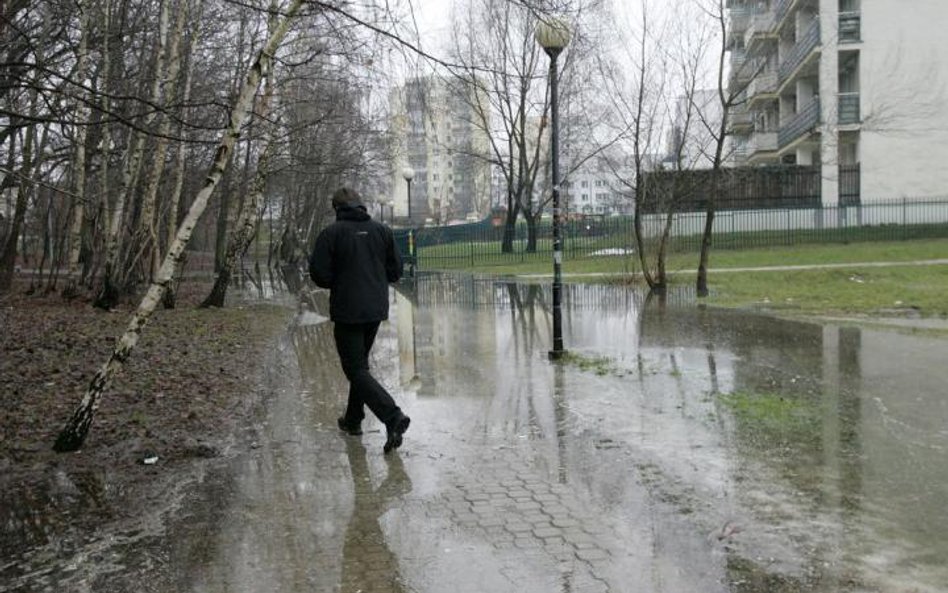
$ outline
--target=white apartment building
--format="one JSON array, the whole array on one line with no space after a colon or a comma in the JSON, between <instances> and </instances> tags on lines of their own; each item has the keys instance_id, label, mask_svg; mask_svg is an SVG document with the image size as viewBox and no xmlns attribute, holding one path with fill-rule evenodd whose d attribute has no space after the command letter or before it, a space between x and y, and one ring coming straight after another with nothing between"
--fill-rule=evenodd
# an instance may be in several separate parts
<instances>
[{"instance_id":1,"label":"white apartment building","mask_svg":"<svg viewBox=\"0 0 948 593\"><path fill-rule=\"evenodd\" d=\"M788 163L821 166L823 205L847 205L888 199L929 197L948 194L948 113L948 63L945 36L948 29L948 1L933 0L728 0L731 71L729 83L732 90L742 90L741 104L730 113L733 165Z\"/></svg>"},{"instance_id":2,"label":"white apartment building","mask_svg":"<svg viewBox=\"0 0 948 593\"><path fill-rule=\"evenodd\" d=\"M627 214L632 212L634 203L629 189L621 186L612 171L599 167L594 164L589 164L569 173L562 184L561 194L564 199L565 208L567 215L604 215Z\"/></svg>"},{"instance_id":3,"label":"white apartment building","mask_svg":"<svg viewBox=\"0 0 948 593\"><path fill-rule=\"evenodd\" d=\"M395 140L392 177L395 218L406 220L410 217L414 223L440 224L487 217L490 209L490 169L487 159L489 145L483 124L474 116L473 98L463 85L428 76L412 79L392 94L390 100L393 115L392 132ZM405 167L410 167L416 172L411 182L411 202L409 207L408 184L402 174Z\"/></svg>"}]
</instances>

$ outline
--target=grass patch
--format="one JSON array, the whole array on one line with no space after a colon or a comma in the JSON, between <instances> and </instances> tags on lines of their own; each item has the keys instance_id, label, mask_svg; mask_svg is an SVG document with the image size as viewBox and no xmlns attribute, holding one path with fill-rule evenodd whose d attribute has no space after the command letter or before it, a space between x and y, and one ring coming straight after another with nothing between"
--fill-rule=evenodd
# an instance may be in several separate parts
<instances>
[{"instance_id":1,"label":"grass patch","mask_svg":"<svg viewBox=\"0 0 948 593\"><path fill-rule=\"evenodd\" d=\"M791 445L802 445L817 442L820 435L820 417L818 407L809 401L786 397L772 393L754 393L738 391L722 395L719 400L733 413L740 433L754 443L774 443L784 446Z\"/></svg>"},{"instance_id":2,"label":"grass patch","mask_svg":"<svg viewBox=\"0 0 948 593\"><path fill-rule=\"evenodd\" d=\"M583 371L594 373L599 376L604 376L610 374L615 374L620 376L624 374L616 365L612 359L604 356L589 356L570 351L567 351L560 360Z\"/></svg>"},{"instance_id":3,"label":"grass patch","mask_svg":"<svg viewBox=\"0 0 948 593\"><path fill-rule=\"evenodd\" d=\"M854 266L845 268L743 273L710 274L709 279L713 294L707 299L710 304L731 307L761 307L783 311L810 314L828 314L832 313L853 314L898 315L908 313L931 317L948 317L948 302L944 296L948 290L948 266L918 266L875 268Z\"/></svg>"},{"instance_id":4,"label":"grass patch","mask_svg":"<svg viewBox=\"0 0 948 593\"><path fill-rule=\"evenodd\" d=\"M948 266L865 267L858 264L873 262L905 262L948 258L948 238L898 242L807 245L753 249L740 251L712 250L709 283L712 293L708 304L727 307L776 309L786 313L817 314L921 315L927 317L948 317ZM600 282L635 280L639 268L636 256L612 256L566 259L563 263L564 279L569 282ZM549 253L526 255L524 261L510 261L503 265L483 265L462 268L467 271L504 275L552 274L552 263ZM668 258L667 267L672 285L693 286L697 257L693 254L674 254ZM774 266L823 265L853 264L842 268L780 271L726 272L727 268L753 268Z\"/></svg>"}]
</instances>

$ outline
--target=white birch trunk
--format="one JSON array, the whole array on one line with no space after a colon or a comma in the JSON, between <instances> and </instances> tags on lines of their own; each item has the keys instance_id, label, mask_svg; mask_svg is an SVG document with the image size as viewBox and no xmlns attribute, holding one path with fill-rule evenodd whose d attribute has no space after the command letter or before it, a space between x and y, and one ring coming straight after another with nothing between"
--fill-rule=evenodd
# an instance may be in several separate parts
<instances>
[{"instance_id":1,"label":"white birch trunk","mask_svg":"<svg viewBox=\"0 0 948 593\"><path fill-rule=\"evenodd\" d=\"M75 139L76 143L73 164L73 211L68 236L69 243L67 263L68 274L66 287L62 293L67 296L75 293L79 278L79 264L82 242L82 226L85 213L85 182L87 123L89 111L85 101L78 101L77 106L76 118L79 123L76 130ZM82 84L86 83L88 64L88 43L90 23L89 14L91 9L89 0L79 0L77 4L80 11L80 40L77 59L77 80Z\"/></svg>"},{"instance_id":2,"label":"white birch trunk","mask_svg":"<svg viewBox=\"0 0 948 593\"><path fill-rule=\"evenodd\" d=\"M293 0L282 18L272 30L266 43L257 56L231 112L229 125L221 140L203 186L198 192L185 218L180 226L156 277L131 319L112 354L94 376L82 400L58 436L53 449L60 452L73 451L80 448L89 430L101 396L113 377L122 367L136 345L144 326L154 311L173 275L196 224L206 208L209 199L220 180L230 160L234 145L248 116L261 79L269 73L274 55L301 5L302 0Z\"/></svg>"},{"instance_id":3,"label":"white birch trunk","mask_svg":"<svg viewBox=\"0 0 948 593\"><path fill-rule=\"evenodd\" d=\"M254 235L259 217L269 172L270 160L275 147L274 134L274 124L268 121L273 90L272 75L267 77L265 89L260 105L258 114L264 122L265 147L257 164L257 170L251 186L248 198L243 204L240 210L236 227L231 234L215 283L208 297L202 302L201 307L224 307L226 292L232 276L237 266L238 257L245 251Z\"/></svg>"},{"instance_id":4,"label":"white birch trunk","mask_svg":"<svg viewBox=\"0 0 948 593\"><path fill-rule=\"evenodd\" d=\"M146 138L143 132L133 133L134 140L130 142L129 150L126 156L122 179L122 185L109 221L103 288L96 304L110 309L114 303L118 280L118 259L120 248L122 223L125 213L125 209L139 175ZM168 13L171 0L163 0L159 20L159 45L156 57L155 77L150 98L154 104L160 104L161 83L164 69L164 47L166 42L168 23ZM144 119L144 127L150 125L155 116L155 111L150 111Z\"/></svg>"},{"instance_id":5,"label":"white birch trunk","mask_svg":"<svg viewBox=\"0 0 948 593\"><path fill-rule=\"evenodd\" d=\"M158 189L163 172L168 141L167 137L171 126L171 120L166 114L161 116L152 166L147 178L139 227L138 235L144 243L144 256L150 271L149 279L153 280L158 268L160 255L158 247L156 220L156 208ZM161 93L166 104L174 95L181 62L180 43L187 12L182 6L178 11L168 50L167 70L164 74L165 82L164 89Z\"/></svg>"},{"instance_id":6,"label":"white birch trunk","mask_svg":"<svg viewBox=\"0 0 948 593\"><path fill-rule=\"evenodd\" d=\"M179 206L185 178L188 130L185 125L179 126L181 139L177 146L174 178L168 206L166 225L166 242L170 243L176 232ZM187 120L188 110L187 106L190 101L192 88L194 67L194 58L193 53L200 27L195 25L192 30L185 52L188 57L188 62L182 94L182 119ZM174 308L176 299L176 286L177 280L173 279L171 283L167 286L163 301L165 308ZM203 0L196 0L193 6L193 17L191 21L195 23L201 23L203 12ZM176 271L179 277L182 272L183 262ZM166 253L166 248L162 245L161 250L162 255Z\"/></svg>"}]
</instances>

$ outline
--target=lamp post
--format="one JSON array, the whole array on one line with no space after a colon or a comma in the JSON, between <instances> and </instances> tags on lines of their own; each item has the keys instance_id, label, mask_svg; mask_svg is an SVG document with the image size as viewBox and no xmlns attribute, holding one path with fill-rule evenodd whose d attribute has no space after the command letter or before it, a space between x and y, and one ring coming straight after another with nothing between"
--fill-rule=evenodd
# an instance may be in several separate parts
<instances>
[{"instance_id":1,"label":"lamp post","mask_svg":"<svg viewBox=\"0 0 948 593\"><path fill-rule=\"evenodd\" d=\"M539 21L535 34L536 39L550 58L549 70L551 110L551 176L553 207L553 260L554 264L553 287L553 347L548 356L554 360L562 357L565 352L563 347L561 302L562 292L561 272L562 256L562 247L560 227L559 164L557 65L557 58L570 41L571 34L568 26L564 21L553 19Z\"/></svg>"},{"instance_id":2,"label":"lamp post","mask_svg":"<svg viewBox=\"0 0 948 593\"><path fill-rule=\"evenodd\" d=\"M412 217L411 212L411 182L416 172L410 166L406 166L402 171L402 175L407 183L407 217L409 222L409 226L411 226Z\"/></svg>"}]
</instances>

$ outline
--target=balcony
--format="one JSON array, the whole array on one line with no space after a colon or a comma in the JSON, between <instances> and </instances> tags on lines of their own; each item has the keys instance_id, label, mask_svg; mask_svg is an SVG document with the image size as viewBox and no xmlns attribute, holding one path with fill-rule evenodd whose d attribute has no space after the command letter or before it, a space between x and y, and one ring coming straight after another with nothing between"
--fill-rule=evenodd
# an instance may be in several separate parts
<instances>
[{"instance_id":1,"label":"balcony","mask_svg":"<svg viewBox=\"0 0 948 593\"><path fill-rule=\"evenodd\" d=\"M807 27L803 34L781 62L779 68L779 76L781 81L787 80L807 59L820 44L820 31L819 20L815 18Z\"/></svg>"},{"instance_id":2,"label":"balcony","mask_svg":"<svg viewBox=\"0 0 948 593\"><path fill-rule=\"evenodd\" d=\"M729 9L729 31L732 36L742 36L749 24L751 13L749 9L745 7L738 8Z\"/></svg>"},{"instance_id":3,"label":"balcony","mask_svg":"<svg viewBox=\"0 0 948 593\"><path fill-rule=\"evenodd\" d=\"M781 127L778 140L780 148L785 147L801 137L814 131L820 122L820 104L818 98L813 98L803 109L799 110L797 114L791 118L787 125Z\"/></svg>"},{"instance_id":4,"label":"balcony","mask_svg":"<svg viewBox=\"0 0 948 593\"><path fill-rule=\"evenodd\" d=\"M753 123L752 114L741 106L731 111L729 118L729 125L732 132L742 131L746 131L753 127Z\"/></svg>"},{"instance_id":5,"label":"balcony","mask_svg":"<svg viewBox=\"0 0 948 593\"><path fill-rule=\"evenodd\" d=\"M730 66L732 72L741 67L746 63L746 53L742 50L735 49L730 51Z\"/></svg>"},{"instance_id":6,"label":"balcony","mask_svg":"<svg viewBox=\"0 0 948 593\"><path fill-rule=\"evenodd\" d=\"M778 132L772 131L759 131L752 136L749 142L749 147L750 157L752 158L763 153L768 153L775 152L778 148Z\"/></svg>"},{"instance_id":7,"label":"balcony","mask_svg":"<svg viewBox=\"0 0 948 593\"><path fill-rule=\"evenodd\" d=\"M738 61L732 61L730 72L729 85L732 87L740 87L745 85L750 81L752 73L751 62L741 59Z\"/></svg>"},{"instance_id":8,"label":"balcony","mask_svg":"<svg viewBox=\"0 0 948 593\"><path fill-rule=\"evenodd\" d=\"M775 24L780 25L785 17L786 17L790 9L796 0L780 0L776 3L775 12Z\"/></svg>"},{"instance_id":9,"label":"balcony","mask_svg":"<svg viewBox=\"0 0 948 593\"><path fill-rule=\"evenodd\" d=\"M749 154L749 150L747 144L735 144L730 152L731 161L738 165L743 164L747 161Z\"/></svg>"},{"instance_id":10,"label":"balcony","mask_svg":"<svg viewBox=\"0 0 948 593\"><path fill-rule=\"evenodd\" d=\"M838 114L838 123L841 125L859 124L861 122L860 111L860 94L857 92L851 92L847 93L839 93Z\"/></svg>"},{"instance_id":11,"label":"balcony","mask_svg":"<svg viewBox=\"0 0 948 593\"><path fill-rule=\"evenodd\" d=\"M848 12L841 12L839 15L839 28L838 39L840 43L853 43L861 41L861 13L858 11L852 11Z\"/></svg>"},{"instance_id":12,"label":"balcony","mask_svg":"<svg viewBox=\"0 0 948 593\"><path fill-rule=\"evenodd\" d=\"M776 35L774 31L775 21L775 13L770 10L765 10L761 12L755 12L751 14L745 34L745 47L750 51L754 44L769 39L776 39Z\"/></svg>"},{"instance_id":13,"label":"balcony","mask_svg":"<svg viewBox=\"0 0 948 593\"><path fill-rule=\"evenodd\" d=\"M751 102L754 102L770 95L775 95L777 91L778 81L776 70L763 70L749 83L747 91L748 96Z\"/></svg>"}]
</instances>

